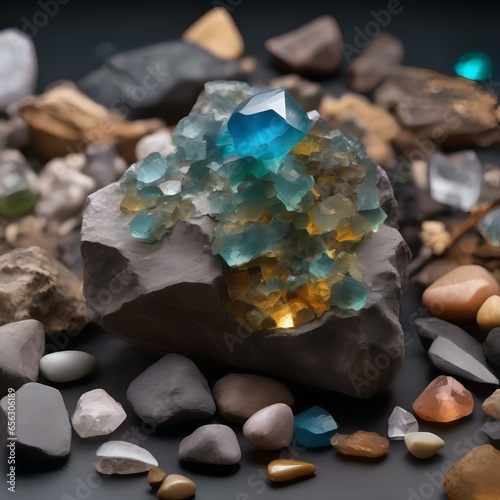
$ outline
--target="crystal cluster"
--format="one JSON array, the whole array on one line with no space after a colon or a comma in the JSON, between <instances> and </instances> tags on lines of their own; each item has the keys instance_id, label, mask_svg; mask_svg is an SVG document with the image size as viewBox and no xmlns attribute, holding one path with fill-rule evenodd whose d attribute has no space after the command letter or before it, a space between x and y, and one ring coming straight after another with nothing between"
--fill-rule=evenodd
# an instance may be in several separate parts
<instances>
[{"instance_id":1,"label":"crystal cluster","mask_svg":"<svg viewBox=\"0 0 500 500\"><path fill-rule=\"evenodd\" d=\"M132 237L151 244L164 237L179 220L208 214L218 222L212 243L212 253L221 257L226 269L227 298L226 309L236 320L250 331L296 327L319 316L332 307L357 311L365 304L368 292L355 256L355 246L365 235L376 232L387 216L379 206L377 167L367 156L361 143L328 127L315 112L307 114L286 91L257 89L240 82L210 82L189 115L180 121L173 135L174 151L166 157L153 153L130 167L121 180L124 196L121 205L122 212L135 215L129 224Z\"/></svg>"}]
</instances>

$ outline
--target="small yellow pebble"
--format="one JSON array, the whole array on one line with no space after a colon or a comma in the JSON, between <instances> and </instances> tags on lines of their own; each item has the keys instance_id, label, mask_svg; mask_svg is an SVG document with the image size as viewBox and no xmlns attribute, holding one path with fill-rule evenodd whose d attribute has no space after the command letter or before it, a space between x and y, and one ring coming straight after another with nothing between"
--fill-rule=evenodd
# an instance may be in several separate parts
<instances>
[{"instance_id":1,"label":"small yellow pebble","mask_svg":"<svg viewBox=\"0 0 500 500\"><path fill-rule=\"evenodd\" d=\"M148 482L152 489L156 491L161 485L163 481L166 477L167 473L158 467L154 467L149 470L148 475Z\"/></svg>"},{"instance_id":2,"label":"small yellow pebble","mask_svg":"<svg viewBox=\"0 0 500 500\"><path fill-rule=\"evenodd\" d=\"M476 320L481 330L485 331L489 331L493 328L500 326L500 296L496 295L492 295L483 303L479 310L477 314Z\"/></svg>"},{"instance_id":3,"label":"small yellow pebble","mask_svg":"<svg viewBox=\"0 0 500 500\"><path fill-rule=\"evenodd\" d=\"M283 482L288 481L302 477L315 475L316 467L314 464L306 462L294 460L279 459L273 461L268 464L266 473L269 480L276 482Z\"/></svg>"},{"instance_id":4,"label":"small yellow pebble","mask_svg":"<svg viewBox=\"0 0 500 500\"><path fill-rule=\"evenodd\" d=\"M196 491L196 484L190 479L182 475L176 474L169 474L163 481L156 495L159 500L185 500L194 496Z\"/></svg>"}]
</instances>

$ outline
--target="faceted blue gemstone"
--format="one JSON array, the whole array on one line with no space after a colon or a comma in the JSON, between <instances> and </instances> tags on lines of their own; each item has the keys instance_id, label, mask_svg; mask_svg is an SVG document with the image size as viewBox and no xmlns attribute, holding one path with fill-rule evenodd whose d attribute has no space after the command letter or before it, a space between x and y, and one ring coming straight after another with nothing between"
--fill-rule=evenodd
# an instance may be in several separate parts
<instances>
[{"instance_id":1,"label":"faceted blue gemstone","mask_svg":"<svg viewBox=\"0 0 500 500\"><path fill-rule=\"evenodd\" d=\"M131 235L135 238L141 240L146 243L153 243L160 240L166 234L166 224L168 223L167 216L161 212L158 211L154 212L141 211L132 220L129 227Z\"/></svg>"},{"instance_id":2,"label":"faceted blue gemstone","mask_svg":"<svg viewBox=\"0 0 500 500\"><path fill-rule=\"evenodd\" d=\"M335 283L332 287L330 300L333 305L342 309L349 309L359 311L365 304L368 298L369 290L367 286L363 283L354 279L349 276L345 276L341 281Z\"/></svg>"},{"instance_id":3,"label":"faceted blue gemstone","mask_svg":"<svg viewBox=\"0 0 500 500\"><path fill-rule=\"evenodd\" d=\"M150 154L136 165L137 179L140 182L144 184L150 184L158 182L167 172L167 164L165 158L158 153L155 152Z\"/></svg>"},{"instance_id":4,"label":"faceted blue gemstone","mask_svg":"<svg viewBox=\"0 0 500 500\"><path fill-rule=\"evenodd\" d=\"M471 80L486 80L491 76L492 70L492 63L490 58L486 54L479 52L473 52L462 55L455 65L455 72L459 75Z\"/></svg>"},{"instance_id":5,"label":"faceted blue gemstone","mask_svg":"<svg viewBox=\"0 0 500 500\"><path fill-rule=\"evenodd\" d=\"M330 439L338 427L338 425L330 414L325 410L318 406L314 406L294 417L294 436L298 445L308 448L316 448L330 445Z\"/></svg>"},{"instance_id":6,"label":"faceted blue gemstone","mask_svg":"<svg viewBox=\"0 0 500 500\"><path fill-rule=\"evenodd\" d=\"M281 157L291 150L297 143L305 137L309 127L309 120L306 113L289 93L282 89L262 92L249 98L236 107L227 125L234 142L238 154L243 157L264 157L269 159Z\"/></svg>"}]
</instances>

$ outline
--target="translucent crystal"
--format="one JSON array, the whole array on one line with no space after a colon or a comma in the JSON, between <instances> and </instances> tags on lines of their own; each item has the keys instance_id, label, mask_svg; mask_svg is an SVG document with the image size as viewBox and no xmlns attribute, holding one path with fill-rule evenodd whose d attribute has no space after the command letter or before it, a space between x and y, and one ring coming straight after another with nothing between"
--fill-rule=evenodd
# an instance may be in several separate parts
<instances>
[{"instance_id":1,"label":"translucent crystal","mask_svg":"<svg viewBox=\"0 0 500 500\"><path fill-rule=\"evenodd\" d=\"M429 165L429 181L431 196L436 201L466 211L472 209L477 203L479 198L481 187L483 171L481 163L476 154L472 151L466 151L447 156L440 153L436 153L430 158Z\"/></svg>"},{"instance_id":2,"label":"translucent crystal","mask_svg":"<svg viewBox=\"0 0 500 500\"><path fill-rule=\"evenodd\" d=\"M299 141L305 137L309 127L309 121L307 115L291 95L283 89L262 92L249 98L237 106L228 122L228 129L233 139L238 154L243 157L248 156L258 157L265 156L272 158L279 158L292 149Z\"/></svg>"},{"instance_id":3,"label":"translucent crystal","mask_svg":"<svg viewBox=\"0 0 500 500\"><path fill-rule=\"evenodd\" d=\"M165 234L168 228L171 224L171 217L160 212L139 212L130 223L130 231L132 236L147 243L153 243L161 239Z\"/></svg>"},{"instance_id":4,"label":"translucent crystal","mask_svg":"<svg viewBox=\"0 0 500 500\"><path fill-rule=\"evenodd\" d=\"M415 417L410 413L401 407L396 406L388 419L388 435L390 439L401 440L410 432L416 432L420 429L418 423Z\"/></svg>"},{"instance_id":5,"label":"translucent crystal","mask_svg":"<svg viewBox=\"0 0 500 500\"><path fill-rule=\"evenodd\" d=\"M491 75L493 66L490 57L483 53L479 52L472 52L462 55L455 65L455 71L457 75L462 76L471 80L487 80Z\"/></svg>"},{"instance_id":6,"label":"translucent crystal","mask_svg":"<svg viewBox=\"0 0 500 500\"><path fill-rule=\"evenodd\" d=\"M334 419L327 411L320 407L315 406L295 416L294 421L294 436L298 445L308 448L313 448L327 446L330 444L330 439L338 426Z\"/></svg>"},{"instance_id":7,"label":"translucent crystal","mask_svg":"<svg viewBox=\"0 0 500 500\"><path fill-rule=\"evenodd\" d=\"M491 245L500 246L500 207L491 211L483 217L480 221L477 226L479 230Z\"/></svg>"},{"instance_id":8,"label":"translucent crystal","mask_svg":"<svg viewBox=\"0 0 500 500\"><path fill-rule=\"evenodd\" d=\"M160 180L167 173L167 166L165 158L158 153L152 153L138 163L136 167L137 177L138 181L144 184L151 184Z\"/></svg>"},{"instance_id":9,"label":"translucent crystal","mask_svg":"<svg viewBox=\"0 0 500 500\"><path fill-rule=\"evenodd\" d=\"M102 389L96 389L83 394L79 399L75 410L72 417L72 423L73 427L80 437L85 438L108 435L117 429L123 422L126 418L126 414L121 405L112 398L107 392Z\"/></svg>"}]
</instances>

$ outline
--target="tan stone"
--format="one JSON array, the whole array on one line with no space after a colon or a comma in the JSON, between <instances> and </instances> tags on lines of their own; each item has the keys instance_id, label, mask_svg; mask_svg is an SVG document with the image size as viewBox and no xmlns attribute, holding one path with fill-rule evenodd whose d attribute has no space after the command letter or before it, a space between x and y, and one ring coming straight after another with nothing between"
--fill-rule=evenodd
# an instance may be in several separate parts
<instances>
[{"instance_id":1,"label":"tan stone","mask_svg":"<svg viewBox=\"0 0 500 500\"><path fill-rule=\"evenodd\" d=\"M73 83L64 82L52 87L41 95L26 98L20 103L19 114L27 122L29 129L30 145L38 156L44 159L66 156L70 152L82 152L89 144L116 144L119 155L126 159L130 163L135 162L135 146L140 138L157 130L164 126L163 122L157 119L129 121L122 119L120 115L112 112L89 98L79 91Z\"/></svg>"},{"instance_id":2,"label":"tan stone","mask_svg":"<svg viewBox=\"0 0 500 500\"><path fill-rule=\"evenodd\" d=\"M221 58L228 59L236 59L242 55L244 51L244 43L243 38L236 25L232 17L226 9L222 7L214 7L200 18L183 33L182 38L183 40L197 44L206 50Z\"/></svg>"},{"instance_id":3,"label":"tan stone","mask_svg":"<svg viewBox=\"0 0 500 500\"><path fill-rule=\"evenodd\" d=\"M477 313L476 320L481 330L489 332L492 329L500 326L500 296L496 295L492 295L492 296L485 300L485 301L480 308Z\"/></svg>"},{"instance_id":4,"label":"tan stone","mask_svg":"<svg viewBox=\"0 0 500 500\"><path fill-rule=\"evenodd\" d=\"M436 422L450 422L470 415L473 411L474 403L472 395L462 384L452 377L441 375L432 381L417 398L413 404L413 409L420 418L427 421Z\"/></svg>"},{"instance_id":5,"label":"tan stone","mask_svg":"<svg viewBox=\"0 0 500 500\"><path fill-rule=\"evenodd\" d=\"M359 430L350 435L346 435L337 433L332 437L330 441L333 447L341 454L351 456L371 458L378 458L388 454L390 444L388 439L374 432L370 432Z\"/></svg>"},{"instance_id":6,"label":"tan stone","mask_svg":"<svg viewBox=\"0 0 500 500\"><path fill-rule=\"evenodd\" d=\"M168 474L161 484L161 485L156 494L157 498L161 500L183 500L188 499L194 496L196 492L196 484L190 479L182 475L176 474Z\"/></svg>"},{"instance_id":7,"label":"tan stone","mask_svg":"<svg viewBox=\"0 0 500 500\"><path fill-rule=\"evenodd\" d=\"M438 436L429 432L412 432L405 435L404 441L407 448L410 453L417 458L422 459L426 459L435 455L437 451L445 446L445 442Z\"/></svg>"},{"instance_id":8,"label":"tan stone","mask_svg":"<svg viewBox=\"0 0 500 500\"><path fill-rule=\"evenodd\" d=\"M329 124L333 128L348 132L355 135L362 140L366 147L367 153L376 163L386 167L392 166L394 162L394 152L390 143L400 134L400 128L393 116L384 109L371 103L367 98L354 94L344 94L339 100L328 96L324 97L319 108L320 114ZM360 125L360 129L357 133L351 129L353 120Z\"/></svg>"},{"instance_id":9,"label":"tan stone","mask_svg":"<svg viewBox=\"0 0 500 500\"><path fill-rule=\"evenodd\" d=\"M316 471L316 466L311 463L296 460L278 459L279 460L274 460L268 464L266 473L269 480L275 482L283 482L314 475Z\"/></svg>"},{"instance_id":10,"label":"tan stone","mask_svg":"<svg viewBox=\"0 0 500 500\"><path fill-rule=\"evenodd\" d=\"M474 320L482 304L491 296L500 294L500 286L492 274L481 266L475 265L463 265L449 272L436 281L425 290L422 297L422 302L424 306L432 315L448 321L461 321Z\"/></svg>"},{"instance_id":11,"label":"tan stone","mask_svg":"<svg viewBox=\"0 0 500 500\"><path fill-rule=\"evenodd\" d=\"M168 474L159 467L153 467L149 470L147 479L149 484L153 490L157 491Z\"/></svg>"},{"instance_id":12,"label":"tan stone","mask_svg":"<svg viewBox=\"0 0 500 500\"><path fill-rule=\"evenodd\" d=\"M44 326L46 334L50 335L64 331L69 332L79 331L89 322L90 318L82 291L82 283L74 274L39 247L31 247L23 249L17 249L0 256L0 325L28 319L35 319L41 322Z\"/></svg>"},{"instance_id":13,"label":"tan stone","mask_svg":"<svg viewBox=\"0 0 500 500\"><path fill-rule=\"evenodd\" d=\"M483 410L487 415L496 420L500 420L500 389L497 389L485 400L482 406Z\"/></svg>"},{"instance_id":14,"label":"tan stone","mask_svg":"<svg viewBox=\"0 0 500 500\"><path fill-rule=\"evenodd\" d=\"M445 476L444 487L449 500L498 500L500 497L500 452L489 444L486 444L472 449L469 453L450 467Z\"/></svg>"}]
</instances>

